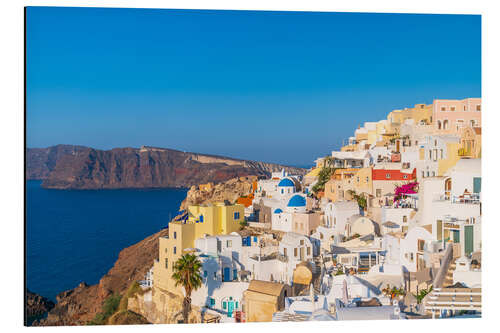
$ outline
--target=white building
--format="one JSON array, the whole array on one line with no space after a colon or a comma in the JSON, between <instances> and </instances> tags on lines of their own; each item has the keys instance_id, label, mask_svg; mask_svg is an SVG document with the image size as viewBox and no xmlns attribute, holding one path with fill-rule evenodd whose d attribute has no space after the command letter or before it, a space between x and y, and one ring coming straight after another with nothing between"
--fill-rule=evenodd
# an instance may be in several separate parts
<instances>
[{"instance_id":1,"label":"white building","mask_svg":"<svg viewBox=\"0 0 500 333\"><path fill-rule=\"evenodd\" d=\"M453 282L454 284L458 282L462 284L468 288L482 288L481 275L481 268L471 268L471 259L464 256L459 258L455 261L456 267L453 273Z\"/></svg>"},{"instance_id":2,"label":"white building","mask_svg":"<svg viewBox=\"0 0 500 333\"><path fill-rule=\"evenodd\" d=\"M208 236L194 240L198 257L202 263L203 285L192 293L192 304L202 307L204 306L214 309L223 314L228 318L233 318L234 311L241 311L242 307L241 301L243 297L243 292L248 288L249 282L242 280L240 272L245 268L241 263L242 243L241 236L236 233L226 235Z\"/></svg>"},{"instance_id":3,"label":"white building","mask_svg":"<svg viewBox=\"0 0 500 333\"><path fill-rule=\"evenodd\" d=\"M326 227L334 229L335 232L339 234L343 234L345 230L345 226L348 221L351 217L355 215L359 215L360 211L358 203L355 201L339 201L335 202L330 202L324 205L324 224Z\"/></svg>"},{"instance_id":4,"label":"white building","mask_svg":"<svg viewBox=\"0 0 500 333\"><path fill-rule=\"evenodd\" d=\"M406 237L400 240L400 261L407 271L412 272L418 271L430 266L430 256L434 251L433 244L434 238L431 233L422 227L415 227L410 229L406 235Z\"/></svg>"}]
</instances>

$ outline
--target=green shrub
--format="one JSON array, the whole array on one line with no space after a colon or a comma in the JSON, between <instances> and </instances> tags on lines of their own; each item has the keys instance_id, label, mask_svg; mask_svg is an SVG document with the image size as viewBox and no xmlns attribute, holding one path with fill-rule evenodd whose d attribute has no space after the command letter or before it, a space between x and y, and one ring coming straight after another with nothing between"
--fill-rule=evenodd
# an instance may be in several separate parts
<instances>
[{"instance_id":1,"label":"green shrub","mask_svg":"<svg viewBox=\"0 0 500 333\"><path fill-rule=\"evenodd\" d=\"M92 320L87 323L89 325L105 325L109 317L115 313L118 309L122 297L118 294L114 294L105 299L101 309L102 311L95 316Z\"/></svg>"}]
</instances>

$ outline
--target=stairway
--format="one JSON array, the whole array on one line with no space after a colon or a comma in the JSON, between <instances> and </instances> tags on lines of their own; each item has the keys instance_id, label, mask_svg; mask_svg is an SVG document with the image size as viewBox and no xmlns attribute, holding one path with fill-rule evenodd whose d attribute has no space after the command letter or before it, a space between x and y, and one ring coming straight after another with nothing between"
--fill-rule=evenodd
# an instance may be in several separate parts
<instances>
[{"instance_id":1,"label":"stairway","mask_svg":"<svg viewBox=\"0 0 500 333\"><path fill-rule=\"evenodd\" d=\"M449 286L453 285L453 273L456 267L456 259L453 259L448 268L447 273L444 280L443 285L442 287L445 288Z\"/></svg>"}]
</instances>

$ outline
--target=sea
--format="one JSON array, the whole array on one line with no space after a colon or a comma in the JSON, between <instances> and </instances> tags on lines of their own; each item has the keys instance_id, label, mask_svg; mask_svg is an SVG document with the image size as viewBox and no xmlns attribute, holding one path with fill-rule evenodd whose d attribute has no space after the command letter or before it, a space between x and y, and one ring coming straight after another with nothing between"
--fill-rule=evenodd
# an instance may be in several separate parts
<instances>
[{"instance_id":1,"label":"sea","mask_svg":"<svg viewBox=\"0 0 500 333\"><path fill-rule=\"evenodd\" d=\"M113 265L122 249L136 243L168 226L168 222L177 214L180 205L186 196L187 189L131 189L109 190L63 190L45 189L41 187L41 181L29 180L26 189L26 267L27 289L55 301L57 293L74 288L83 281L90 285L98 283L100 279Z\"/></svg>"}]
</instances>

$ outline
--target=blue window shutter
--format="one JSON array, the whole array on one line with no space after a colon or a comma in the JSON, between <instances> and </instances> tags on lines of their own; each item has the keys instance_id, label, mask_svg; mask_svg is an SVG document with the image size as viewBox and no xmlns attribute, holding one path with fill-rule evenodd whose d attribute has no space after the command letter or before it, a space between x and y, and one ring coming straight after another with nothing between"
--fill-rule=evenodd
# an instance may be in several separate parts
<instances>
[{"instance_id":1,"label":"blue window shutter","mask_svg":"<svg viewBox=\"0 0 500 333\"><path fill-rule=\"evenodd\" d=\"M226 309L226 303L224 300L223 305L223 309Z\"/></svg>"}]
</instances>

